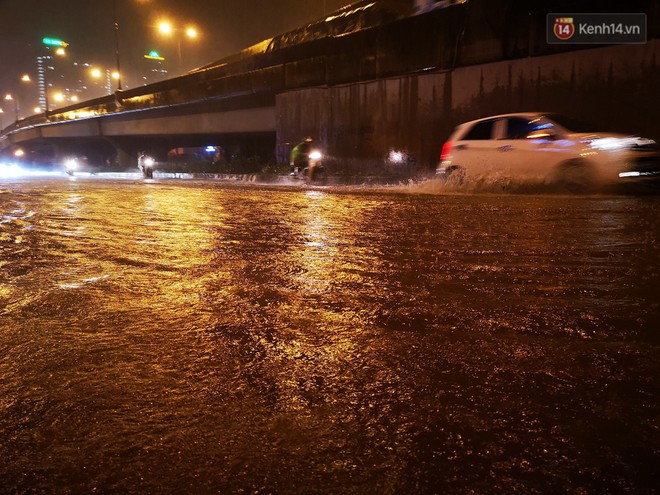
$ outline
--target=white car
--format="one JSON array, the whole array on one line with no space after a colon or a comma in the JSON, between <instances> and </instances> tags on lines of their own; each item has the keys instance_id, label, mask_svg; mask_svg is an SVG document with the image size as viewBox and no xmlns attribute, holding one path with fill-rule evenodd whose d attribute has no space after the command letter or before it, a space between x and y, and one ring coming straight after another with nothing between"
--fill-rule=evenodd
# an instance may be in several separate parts
<instances>
[{"instance_id":1,"label":"white car","mask_svg":"<svg viewBox=\"0 0 660 495\"><path fill-rule=\"evenodd\" d=\"M493 177L547 181L563 181L585 183L609 183L632 177L660 176L660 161L657 143L650 139L598 131L559 115L546 113L514 113L494 116L472 121L459 125L442 148L440 163L435 172L439 177L459 179Z\"/></svg>"}]
</instances>

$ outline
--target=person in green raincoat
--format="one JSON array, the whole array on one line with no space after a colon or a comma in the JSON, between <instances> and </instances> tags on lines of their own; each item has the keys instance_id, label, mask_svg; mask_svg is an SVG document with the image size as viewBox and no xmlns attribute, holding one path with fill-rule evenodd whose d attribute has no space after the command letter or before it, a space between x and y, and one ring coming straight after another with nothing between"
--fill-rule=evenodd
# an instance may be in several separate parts
<instances>
[{"instance_id":1,"label":"person in green raincoat","mask_svg":"<svg viewBox=\"0 0 660 495\"><path fill-rule=\"evenodd\" d=\"M293 148L291 152L290 164L291 166L291 171L290 175L295 176L306 167L308 166L309 153L310 153L313 141L311 137L307 137Z\"/></svg>"}]
</instances>

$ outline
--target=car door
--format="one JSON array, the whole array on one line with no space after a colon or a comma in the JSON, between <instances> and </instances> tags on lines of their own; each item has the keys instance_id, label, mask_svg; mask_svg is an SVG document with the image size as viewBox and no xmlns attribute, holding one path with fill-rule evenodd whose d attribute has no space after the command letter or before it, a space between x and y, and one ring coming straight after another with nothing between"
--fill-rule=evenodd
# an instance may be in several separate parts
<instances>
[{"instance_id":1,"label":"car door","mask_svg":"<svg viewBox=\"0 0 660 495\"><path fill-rule=\"evenodd\" d=\"M503 165L502 170L508 177L537 180L541 180L551 177L554 169L560 162L566 159L567 151L566 147L558 138L557 133L552 124L540 117L533 117L513 116L506 119L502 135L497 141L496 151L500 156L499 160Z\"/></svg>"},{"instance_id":2,"label":"car door","mask_svg":"<svg viewBox=\"0 0 660 495\"><path fill-rule=\"evenodd\" d=\"M483 175L488 173L493 164L494 149L496 141L494 140L498 119L487 119L475 123L471 126L453 143L452 156L453 154L452 164L462 168L467 175L474 177Z\"/></svg>"}]
</instances>

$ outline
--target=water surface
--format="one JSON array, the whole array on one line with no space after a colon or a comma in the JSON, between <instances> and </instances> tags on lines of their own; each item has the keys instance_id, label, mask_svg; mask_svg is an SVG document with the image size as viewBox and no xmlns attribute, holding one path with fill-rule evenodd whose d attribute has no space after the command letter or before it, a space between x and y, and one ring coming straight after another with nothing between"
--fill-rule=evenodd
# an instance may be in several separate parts
<instances>
[{"instance_id":1,"label":"water surface","mask_svg":"<svg viewBox=\"0 0 660 495\"><path fill-rule=\"evenodd\" d=\"M660 301L660 202L658 196L451 193L431 194L422 187L370 190L340 188L262 187L191 181L16 180L0 184L0 459L0 492L5 493L594 493L651 493L657 488L659 457L658 357Z\"/></svg>"}]
</instances>

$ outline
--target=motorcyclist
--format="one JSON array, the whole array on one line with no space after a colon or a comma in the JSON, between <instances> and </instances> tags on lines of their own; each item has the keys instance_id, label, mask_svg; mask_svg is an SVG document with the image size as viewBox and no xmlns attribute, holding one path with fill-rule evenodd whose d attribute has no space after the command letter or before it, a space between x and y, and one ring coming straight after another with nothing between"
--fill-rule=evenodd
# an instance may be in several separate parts
<instances>
[{"instance_id":1,"label":"motorcyclist","mask_svg":"<svg viewBox=\"0 0 660 495\"><path fill-rule=\"evenodd\" d=\"M143 177L148 178L152 178L153 174L153 169L149 166L149 162L150 158L143 150L138 157L138 167L142 173Z\"/></svg>"},{"instance_id":2,"label":"motorcyclist","mask_svg":"<svg viewBox=\"0 0 660 495\"><path fill-rule=\"evenodd\" d=\"M142 173L144 170L145 162L144 164L146 157L147 159L147 155L145 151L141 151L138 156L138 167Z\"/></svg>"},{"instance_id":3,"label":"motorcyclist","mask_svg":"<svg viewBox=\"0 0 660 495\"><path fill-rule=\"evenodd\" d=\"M309 156L312 146L313 139L311 137L307 137L301 142L292 148L290 160L291 170L290 176L295 176L297 175L308 166Z\"/></svg>"}]
</instances>

